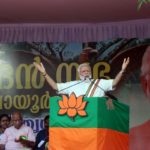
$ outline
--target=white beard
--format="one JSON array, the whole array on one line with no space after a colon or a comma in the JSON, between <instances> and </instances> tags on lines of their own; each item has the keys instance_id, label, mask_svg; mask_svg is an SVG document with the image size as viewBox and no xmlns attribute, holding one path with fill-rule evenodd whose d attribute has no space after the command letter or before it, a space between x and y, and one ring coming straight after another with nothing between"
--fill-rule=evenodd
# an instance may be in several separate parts
<instances>
[{"instance_id":1,"label":"white beard","mask_svg":"<svg viewBox=\"0 0 150 150\"><path fill-rule=\"evenodd\" d=\"M91 75L89 76L85 76L87 77L80 75L79 76L81 80L85 80L85 82L87 82L91 81Z\"/></svg>"}]
</instances>

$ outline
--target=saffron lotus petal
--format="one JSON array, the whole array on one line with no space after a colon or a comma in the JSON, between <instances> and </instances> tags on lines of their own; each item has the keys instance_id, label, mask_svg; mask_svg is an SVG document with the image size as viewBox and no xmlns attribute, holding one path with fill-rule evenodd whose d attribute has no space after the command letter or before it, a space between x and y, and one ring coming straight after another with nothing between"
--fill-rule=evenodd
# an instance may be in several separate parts
<instances>
[{"instance_id":1,"label":"saffron lotus petal","mask_svg":"<svg viewBox=\"0 0 150 150\"><path fill-rule=\"evenodd\" d=\"M87 103L85 100L77 110L83 110L85 107Z\"/></svg>"},{"instance_id":2,"label":"saffron lotus petal","mask_svg":"<svg viewBox=\"0 0 150 150\"><path fill-rule=\"evenodd\" d=\"M83 101L83 96L75 97L77 96L73 93L72 93L69 98L65 95L62 95L62 100L59 100L58 103L60 107L60 109L58 113L59 115L63 115L67 114L67 116L73 119L77 116L76 115L82 116L86 116L87 114L85 110L84 109L87 103L86 101Z\"/></svg>"},{"instance_id":3,"label":"saffron lotus petal","mask_svg":"<svg viewBox=\"0 0 150 150\"><path fill-rule=\"evenodd\" d=\"M82 116L86 116L88 114L83 110L79 110L77 111L78 115Z\"/></svg>"},{"instance_id":4,"label":"saffron lotus petal","mask_svg":"<svg viewBox=\"0 0 150 150\"><path fill-rule=\"evenodd\" d=\"M68 105L68 97L66 95L62 95L63 100L63 104L65 108L66 108L70 107Z\"/></svg>"},{"instance_id":5,"label":"saffron lotus petal","mask_svg":"<svg viewBox=\"0 0 150 150\"><path fill-rule=\"evenodd\" d=\"M75 94L73 92L70 96L69 101L68 99L68 104L69 108L74 108L76 105L77 100Z\"/></svg>"},{"instance_id":6,"label":"saffron lotus petal","mask_svg":"<svg viewBox=\"0 0 150 150\"><path fill-rule=\"evenodd\" d=\"M83 96L79 96L77 99L77 102L75 108L79 108L81 105L83 100Z\"/></svg>"},{"instance_id":7,"label":"saffron lotus petal","mask_svg":"<svg viewBox=\"0 0 150 150\"><path fill-rule=\"evenodd\" d=\"M60 108L64 109L65 107L62 100L60 100L58 101Z\"/></svg>"},{"instance_id":8,"label":"saffron lotus petal","mask_svg":"<svg viewBox=\"0 0 150 150\"><path fill-rule=\"evenodd\" d=\"M74 108L69 108L67 111L68 116L71 117L75 117L77 113L77 110Z\"/></svg>"},{"instance_id":9,"label":"saffron lotus petal","mask_svg":"<svg viewBox=\"0 0 150 150\"><path fill-rule=\"evenodd\" d=\"M67 110L68 109L60 109L58 113L60 115L62 115L66 114Z\"/></svg>"}]
</instances>

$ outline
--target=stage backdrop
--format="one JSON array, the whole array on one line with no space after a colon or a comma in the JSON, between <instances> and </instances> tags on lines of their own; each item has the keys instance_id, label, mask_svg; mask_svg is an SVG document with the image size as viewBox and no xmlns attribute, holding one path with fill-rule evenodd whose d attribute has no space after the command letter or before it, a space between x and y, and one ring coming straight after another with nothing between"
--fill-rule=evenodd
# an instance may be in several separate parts
<instances>
[{"instance_id":1,"label":"stage backdrop","mask_svg":"<svg viewBox=\"0 0 150 150\"><path fill-rule=\"evenodd\" d=\"M33 128L36 134L43 126L43 119L49 112L49 97L56 95L58 94L50 88L41 74L33 66L33 61L42 62L46 68L48 75L49 73L56 82L63 82L78 79L77 72L78 64L84 61L90 61L93 73L93 78L114 78L116 74L120 71L123 60L126 57L130 57L130 65L124 76L124 80L113 94L117 97L124 103L130 105L130 150L140 150L142 149L147 150L150 146L148 141L150 138L150 130L149 128L150 122L150 71L149 67L150 61L150 52L149 47L150 43L150 39L141 39L133 38L131 39L118 38L110 40L90 42L88 43L37 43L33 42L11 43L0 43L0 48L0 113L7 113L9 114L15 110L23 112L25 119L25 123ZM90 49L82 50L86 47L91 47L97 50L88 50Z\"/></svg>"}]
</instances>

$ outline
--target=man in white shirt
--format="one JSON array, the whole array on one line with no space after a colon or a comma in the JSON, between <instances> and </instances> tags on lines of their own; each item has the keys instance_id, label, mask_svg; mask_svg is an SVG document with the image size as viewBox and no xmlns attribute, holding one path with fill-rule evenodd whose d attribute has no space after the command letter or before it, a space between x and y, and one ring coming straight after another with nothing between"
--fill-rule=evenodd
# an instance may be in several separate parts
<instances>
[{"instance_id":1,"label":"man in white shirt","mask_svg":"<svg viewBox=\"0 0 150 150\"><path fill-rule=\"evenodd\" d=\"M0 144L0 148L5 147L5 150L30 150L34 147L35 141L35 137L32 129L29 127L23 124L23 118L21 113L19 112L14 112L12 115L12 120L13 126L10 127L6 129L2 137L1 138Z\"/></svg>"},{"instance_id":2,"label":"man in white shirt","mask_svg":"<svg viewBox=\"0 0 150 150\"><path fill-rule=\"evenodd\" d=\"M88 97L101 97L105 96L106 92L115 89L118 84L121 80L123 76L124 72L125 72L130 60L128 59L130 58L125 58L123 61L122 68L120 72L116 75L115 79L111 79L107 80L103 79L99 80L95 80L92 85L93 78L92 80L91 77L91 68L89 64L90 63L84 63L80 65L79 64L78 70L79 76L81 80L68 82L64 83L57 83L47 74L45 69L42 63L39 64L35 62L33 63L36 68L40 71L45 78L49 85L60 94L66 94L70 95L73 91L74 92L76 96L85 95ZM93 92L92 94L92 89L96 89ZM89 89L89 91L87 94L87 90ZM91 85L91 88L88 87Z\"/></svg>"}]
</instances>

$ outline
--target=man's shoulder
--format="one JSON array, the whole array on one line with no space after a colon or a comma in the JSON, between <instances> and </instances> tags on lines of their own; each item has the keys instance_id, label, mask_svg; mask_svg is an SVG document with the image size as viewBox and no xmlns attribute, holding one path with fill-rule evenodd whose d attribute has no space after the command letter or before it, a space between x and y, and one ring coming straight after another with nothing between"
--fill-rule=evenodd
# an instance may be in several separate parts
<instances>
[{"instance_id":1,"label":"man's shoulder","mask_svg":"<svg viewBox=\"0 0 150 150\"><path fill-rule=\"evenodd\" d=\"M13 124L12 126L9 127L5 129L5 131L9 130L13 130L14 128Z\"/></svg>"},{"instance_id":2,"label":"man's shoulder","mask_svg":"<svg viewBox=\"0 0 150 150\"><path fill-rule=\"evenodd\" d=\"M10 133L14 132L14 126L9 126L11 127L6 128L4 132L5 133L7 133L5 134L12 132Z\"/></svg>"},{"instance_id":3,"label":"man's shoulder","mask_svg":"<svg viewBox=\"0 0 150 150\"><path fill-rule=\"evenodd\" d=\"M81 82L81 80L74 80L72 81L63 82L59 83L59 82L56 84L70 84L74 83Z\"/></svg>"},{"instance_id":4,"label":"man's shoulder","mask_svg":"<svg viewBox=\"0 0 150 150\"><path fill-rule=\"evenodd\" d=\"M102 78L97 80L100 80L102 82L109 82L113 81L113 79L109 79Z\"/></svg>"},{"instance_id":5,"label":"man's shoulder","mask_svg":"<svg viewBox=\"0 0 150 150\"><path fill-rule=\"evenodd\" d=\"M81 82L84 82L81 80L76 80L67 82L65 83L69 86L75 85Z\"/></svg>"}]
</instances>

